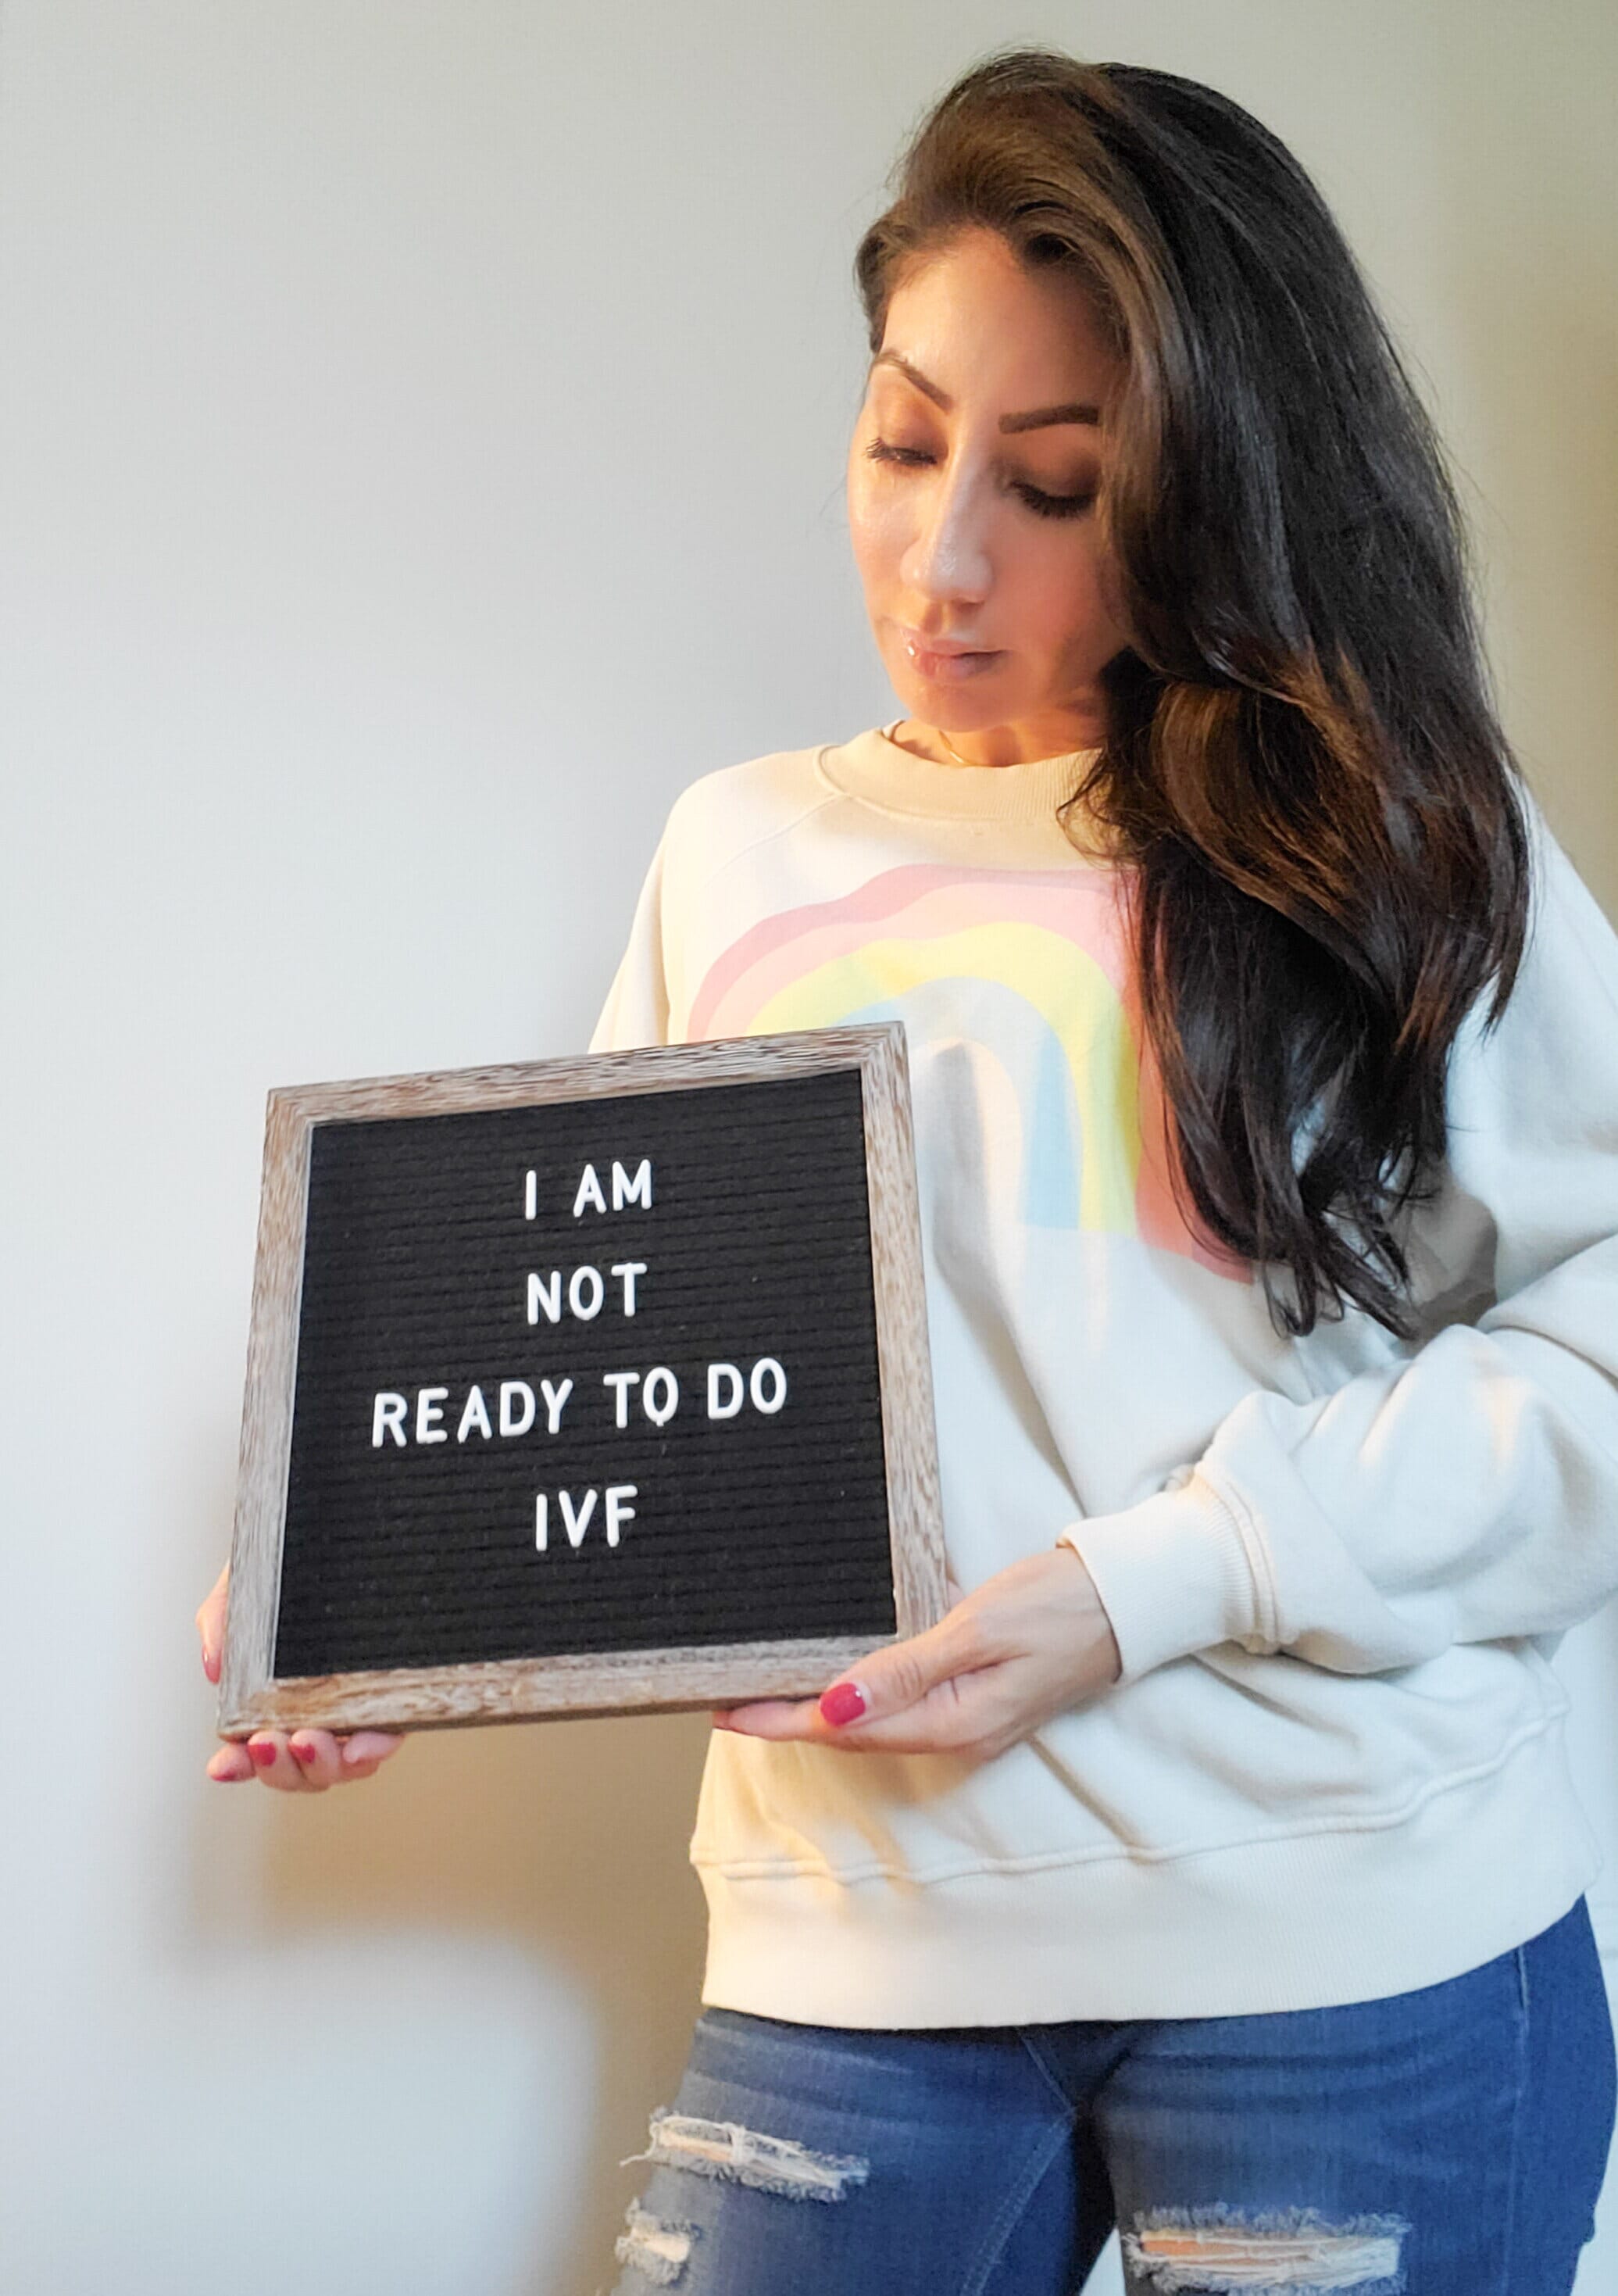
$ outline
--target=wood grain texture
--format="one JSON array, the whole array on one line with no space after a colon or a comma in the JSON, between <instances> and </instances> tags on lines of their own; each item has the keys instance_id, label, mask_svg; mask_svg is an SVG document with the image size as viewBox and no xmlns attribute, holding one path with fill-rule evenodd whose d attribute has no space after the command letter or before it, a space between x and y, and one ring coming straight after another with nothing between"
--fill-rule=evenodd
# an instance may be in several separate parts
<instances>
[{"instance_id":1,"label":"wood grain texture","mask_svg":"<svg viewBox=\"0 0 1618 2296\"><path fill-rule=\"evenodd\" d=\"M934 1625L948 1607L944 1537L906 1046L902 1023L885 1023L862 1065L873 1273L898 1639L907 1639Z\"/></svg>"},{"instance_id":2,"label":"wood grain texture","mask_svg":"<svg viewBox=\"0 0 1618 2296\"><path fill-rule=\"evenodd\" d=\"M861 1075L883 1435L897 1639L925 1630L949 1608L905 1036L895 1021L507 1064L277 1088L269 1095L217 1729L239 1737L258 1727L398 1728L701 1709L757 1697L812 1697L887 1637L803 1638L275 1677L272 1672L287 1495L313 1127L321 1123L438 1115L756 1081L856 1067Z\"/></svg>"}]
</instances>

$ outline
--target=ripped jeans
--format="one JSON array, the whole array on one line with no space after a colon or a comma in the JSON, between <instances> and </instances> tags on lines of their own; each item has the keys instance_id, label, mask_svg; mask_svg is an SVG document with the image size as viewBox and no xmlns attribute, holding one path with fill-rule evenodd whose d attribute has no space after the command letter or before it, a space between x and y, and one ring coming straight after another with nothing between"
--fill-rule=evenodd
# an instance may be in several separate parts
<instances>
[{"instance_id":1,"label":"ripped jeans","mask_svg":"<svg viewBox=\"0 0 1618 2296\"><path fill-rule=\"evenodd\" d=\"M1618 2109L1613 2023L1587 1904L1584 1898L1535 1939L1451 1980L1387 1997L1317 2009L1202 2018L887 2030L799 2024L714 2006L702 2011L674 2105L653 2112L644 2192L627 2207L613 2295L758 2296L1076 2296L1115 2225L1129 2292L1351 2291L1364 2296L1567 2296L1593 2220Z\"/></svg>"}]
</instances>

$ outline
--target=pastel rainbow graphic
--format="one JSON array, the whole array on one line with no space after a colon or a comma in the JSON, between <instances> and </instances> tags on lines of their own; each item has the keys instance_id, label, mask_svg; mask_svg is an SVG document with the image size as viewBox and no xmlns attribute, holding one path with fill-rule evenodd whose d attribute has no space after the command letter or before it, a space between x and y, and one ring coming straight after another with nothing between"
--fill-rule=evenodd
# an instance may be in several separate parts
<instances>
[{"instance_id":1,"label":"pastel rainbow graphic","mask_svg":"<svg viewBox=\"0 0 1618 2296\"><path fill-rule=\"evenodd\" d=\"M1074 869L1010 869L911 863L880 872L840 898L800 906L761 921L713 960L688 1014L687 1040L756 1035L890 1018L903 1020L913 1079L934 1053L966 1043L997 1078L991 1118L1016 1136L1019 1218L1032 1226L1131 1234L1246 1284L1251 1267L1188 1229L1173 1197L1164 1097L1140 1021L1113 872Z\"/></svg>"}]
</instances>

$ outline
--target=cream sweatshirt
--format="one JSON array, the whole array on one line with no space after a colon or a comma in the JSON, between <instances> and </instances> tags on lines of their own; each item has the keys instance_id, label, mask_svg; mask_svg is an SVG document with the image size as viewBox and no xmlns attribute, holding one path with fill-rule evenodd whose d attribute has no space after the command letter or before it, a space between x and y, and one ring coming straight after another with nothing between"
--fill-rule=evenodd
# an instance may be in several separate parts
<instances>
[{"instance_id":1,"label":"cream sweatshirt","mask_svg":"<svg viewBox=\"0 0 1618 2296\"><path fill-rule=\"evenodd\" d=\"M1075 849L1054 816L1083 753L997 768L928 763L872 727L835 744L769 754L699 776L668 811L591 1051L900 1018L908 1044L948 1567L964 1590L1054 1540L1071 1542L1090 1569L1123 1653L1123 1678L990 1761L711 1735L690 1849L710 1915L702 2002L797 2021L891 2028L1240 2013L1340 2004L1443 1981L1526 1939L1568 1910L1604 1863L1569 1773L1556 1644L1618 1589L1618 937L1532 800L1534 892L1529 949L1499 1027L1468 1014L1449 1066L1450 1147L1440 1193L1403 1217L1422 1334L1407 1345L1353 1308L1298 1341L1277 1335L1254 1268L1187 1230L1164 1165L1162 1092L1140 1021L1113 863Z\"/></svg>"}]
</instances>

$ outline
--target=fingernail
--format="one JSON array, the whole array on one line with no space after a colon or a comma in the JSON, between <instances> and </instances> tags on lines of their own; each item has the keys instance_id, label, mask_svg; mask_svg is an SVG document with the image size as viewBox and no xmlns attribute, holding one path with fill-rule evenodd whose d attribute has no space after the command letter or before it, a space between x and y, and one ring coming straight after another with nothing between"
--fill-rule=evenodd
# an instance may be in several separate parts
<instances>
[{"instance_id":1,"label":"fingernail","mask_svg":"<svg viewBox=\"0 0 1618 2296\"><path fill-rule=\"evenodd\" d=\"M300 1763L307 1763L316 1759L318 1749L312 1744L301 1744L294 1738L290 1742L290 1751Z\"/></svg>"},{"instance_id":2,"label":"fingernail","mask_svg":"<svg viewBox=\"0 0 1618 2296\"><path fill-rule=\"evenodd\" d=\"M272 1742L249 1741L249 1752L256 1767L262 1768L272 1765L275 1759L275 1749Z\"/></svg>"},{"instance_id":3,"label":"fingernail","mask_svg":"<svg viewBox=\"0 0 1618 2296\"><path fill-rule=\"evenodd\" d=\"M862 1688L853 1681L835 1684L820 1698L819 1709L824 1719L832 1726L839 1726L855 1719L865 1711L867 1702Z\"/></svg>"}]
</instances>

